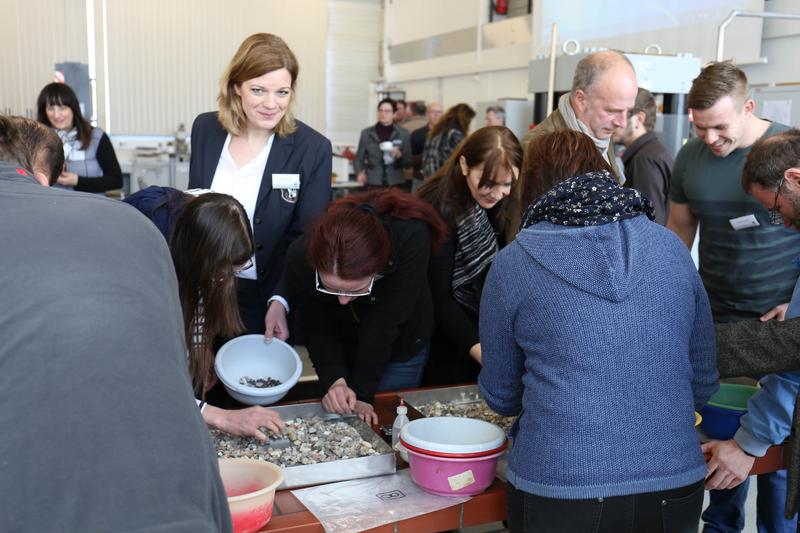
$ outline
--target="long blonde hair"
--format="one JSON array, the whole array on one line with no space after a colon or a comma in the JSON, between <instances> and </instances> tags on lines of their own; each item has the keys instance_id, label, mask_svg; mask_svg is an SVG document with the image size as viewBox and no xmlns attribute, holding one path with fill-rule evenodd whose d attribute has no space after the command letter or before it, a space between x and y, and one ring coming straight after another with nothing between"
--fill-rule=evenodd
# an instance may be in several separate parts
<instances>
[{"instance_id":1,"label":"long blonde hair","mask_svg":"<svg viewBox=\"0 0 800 533\"><path fill-rule=\"evenodd\" d=\"M234 89L244 82L285 67L291 75L292 98L289 107L275 129L275 133L282 138L296 131L296 124L291 108L294 98L294 91L299 69L297 59L286 43L278 36L266 33L257 33L246 38L242 43L230 62L220 81L220 92L217 99L219 107L218 118L223 127L232 135L241 135L246 129L246 117L242 107L241 98Z\"/></svg>"}]
</instances>

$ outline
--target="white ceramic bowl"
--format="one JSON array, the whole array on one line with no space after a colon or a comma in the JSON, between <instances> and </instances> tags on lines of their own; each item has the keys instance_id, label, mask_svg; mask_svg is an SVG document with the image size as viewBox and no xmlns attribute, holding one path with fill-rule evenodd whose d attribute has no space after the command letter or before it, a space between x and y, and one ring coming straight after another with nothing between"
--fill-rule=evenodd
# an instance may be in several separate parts
<instances>
[{"instance_id":1,"label":"white ceramic bowl","mask_svg":"<svg viewBox=\"0 0 800 533\"><path fill-rule=\"evenodd\" d=\"M265 343L263 335L253 334L234 338L223 345L216 354L215 367L217 375L231 396L240 402L250 405L269 405L281 400L298 381L302 371L302 363L298 354L291 346L277 339L273 339L269 344ZM258 388L240 384L239 380L245 376L255 379L269 377L280 380L281 384L275 387Z\"/></svg>"},{"instance_id":2,"label":"white ceramic bowl","mask_svg":"<svg viewBox=\"0 0 800 533\"><path fill-rule=\"evenodd\" d=\"M494 453L505 447L507 439L506 435L499 426L482 420L459 417L428 417L414 420L404 425L402 429L400 438L402 443L421 452L435 455L442 454L452 456L475 456Z\"/></svg>"}]
</instances>

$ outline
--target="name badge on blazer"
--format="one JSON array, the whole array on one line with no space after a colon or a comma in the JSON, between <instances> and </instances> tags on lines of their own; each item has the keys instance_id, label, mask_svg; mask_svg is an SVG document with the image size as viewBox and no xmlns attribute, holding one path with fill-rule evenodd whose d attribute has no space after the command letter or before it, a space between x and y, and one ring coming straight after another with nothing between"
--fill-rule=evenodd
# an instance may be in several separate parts
<instances>
[{"instance_id":1,"label":"name badge on blazer","mask_svg":"<svg viewBox=\"0 0 800 533\"><path fill-rule=\"evenodd\" d=\"M272 189L281 189L281 196L283 200L292 203L296 203L300 184L300 174L272 174Z\"/></svg>"}]
</instances>

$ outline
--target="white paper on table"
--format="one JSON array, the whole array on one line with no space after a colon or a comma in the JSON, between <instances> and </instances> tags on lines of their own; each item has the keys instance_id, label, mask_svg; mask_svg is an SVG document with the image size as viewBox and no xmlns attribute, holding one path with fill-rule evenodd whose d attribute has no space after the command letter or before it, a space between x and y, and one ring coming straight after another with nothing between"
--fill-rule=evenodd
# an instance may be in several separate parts
<instances>
[{"instance_id":1,"label":"white paper on table","mask_svg":"<svg viewBox=\"0 0 800 533\"><path fill-rule=\"evenodd\" d=\"M291 491L315 516L321 523L327 533L353 533L436 511L468 501L470 496L445 497L427 493L416 485L411 478L410 471L407 469L398 473L389 475L328 484Z\"/></svg>"},{"instance_id":2,"label":"white paper on table","mask_svg":"<svg viewBox=\"0 0 800 533\"><path fill-rule=\"evenodd\" d=\"M791 124L791 114L792 100L767 100L763 102L763 109L762 118L768 119L772 121L787 125Z\"/></svg>"}]
</instances>

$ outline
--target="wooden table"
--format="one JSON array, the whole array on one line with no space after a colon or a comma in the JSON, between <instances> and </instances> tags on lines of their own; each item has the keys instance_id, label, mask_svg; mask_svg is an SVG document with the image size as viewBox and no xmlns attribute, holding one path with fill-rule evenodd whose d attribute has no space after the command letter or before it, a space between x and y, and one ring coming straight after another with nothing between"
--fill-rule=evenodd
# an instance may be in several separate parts
<instances>
[{"instance_id":1,"label":"wooden table","mask_svg":"<svg viewBox=\"0 0 800 533\"><path fill-rule=\"evenodd\" d=\"M494 482L485 492L473 497L467 502L438 511L368 530L373 533L391 533L395 532L422 533L445 531L505 520L507 516L506 509L506 483L496 478ZM298 533L324 533L323 527L313 514L305 508L288 489L276 493L274 514L270 522L260 531L265 532ZM756 458L750 475L772 472L786 467L786 445L772 446L764 457ZM376 394L375 399L375 410L379 420L379 426L391 426L396 415L396 407L398 403L398 394L394 392ZM414 417L412 412L410 418Z\"/></svg>"}]
</instances>

